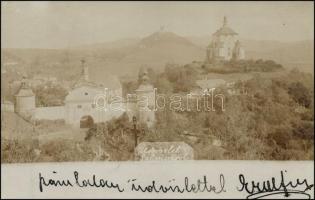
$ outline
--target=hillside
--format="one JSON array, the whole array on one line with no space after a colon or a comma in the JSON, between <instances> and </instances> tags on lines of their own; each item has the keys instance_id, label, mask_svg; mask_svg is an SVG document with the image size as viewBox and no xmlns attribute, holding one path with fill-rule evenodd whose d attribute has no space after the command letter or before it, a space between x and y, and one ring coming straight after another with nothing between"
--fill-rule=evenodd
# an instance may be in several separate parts
<instances>
[{"instance_id":1,"label":"hillside","mask_svg":"<svg viewBox=\"0 0 315 200\"><path fill-rule=\"evenodd\" d=\"M80 59L84 58L89 65L91 70L96 69L98 70L109 71L114 74L121 75L125 75L131 73L137 73L138 69L144 64L157 70L162 70L167 62L173 62L181 64L189 63L195 60L203 60L205 54L202 48L192 43L185 38L170 32L156 32L137 41L136 39L126 40L121 40L116 42L90 45L86 46L80 46L76 48L55 50L33 49L4 49L2 53L4 57L19 58L18 62L31 68L33 73L47 69L48 73L57 74L53 71L58 71L57 76L62 70L67 74L67 68L76 71L72 74L77 74L79 70ZM7 62L5 58L3 63Z\"/></svg>"},{"instance_id":2,"label":"hillside","mask_svg":"<svg viewBox=\"0 0 315 200\"><path fill-rule=\"evenodd\" d=\"M31 74L44 73L64 79L72 78L81 72L80 64L80 60L84 58L89 66L91 70L96 70L101 73L111 72L116 75L135 75L140 67L144 65L154 68L158 71L163 69L166 63L188 64L195 60L203 61L205 58L205 48L210 40L210 36L192 37L183 37L171 32L156 32L141 39L137 38L129 38L116 41L103 43L84 45L67 49L56 49L52 50L46 49L2 49L2 68L16 68L16 71L26 71ZM241 40L245 49L247 58L258 59L272 59L288 68L297 67L303 71L312 72L314 63L313 58L314 49L312 41L304 41L288 43L273 41Z\"/></svg>"},{"instance_id":3,"label":"hillside","mask_svg":"<svg viewBox=\"0 0 315 200\"><path fill-rule=\"evenodd\" d=\"M13 112L1 112L1 128L2 134L1 136L6 139L17 139L15 138L24 139L30 139L33 135L33 125L28 122L15 113Z\"/></svg>"}]
</instances>

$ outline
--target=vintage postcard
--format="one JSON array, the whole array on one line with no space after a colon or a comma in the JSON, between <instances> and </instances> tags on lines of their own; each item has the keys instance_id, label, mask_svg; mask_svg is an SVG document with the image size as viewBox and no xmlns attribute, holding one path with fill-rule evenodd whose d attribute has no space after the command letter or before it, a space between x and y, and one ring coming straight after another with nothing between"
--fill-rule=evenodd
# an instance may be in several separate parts
<instances>
[{"instance_id":1,"label":"vintage postcard","mask_svg":"<svg viewBox=\"0 0 315 200\"><path fill-rule=\"evenodd\" d=\"M195 1L161 2L49 1L1 1L1 194L1 198L215 198L295 198L310 199L314 197L314 3L305 1L297 2L201 2Z\"/></svg>"}]
</instances>

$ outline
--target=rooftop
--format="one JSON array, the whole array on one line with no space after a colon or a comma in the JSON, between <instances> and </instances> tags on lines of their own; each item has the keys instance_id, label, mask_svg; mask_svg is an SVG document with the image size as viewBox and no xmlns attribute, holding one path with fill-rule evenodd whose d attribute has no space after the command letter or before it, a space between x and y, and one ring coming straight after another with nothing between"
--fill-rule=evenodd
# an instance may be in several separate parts
<instances>
[{"instance_id":1,"label":"rooftop","mask_svg":"<svg viewBox=\"0 0 315 200\"><path fill-rule=\"evenodd\" d=\"M223 35L239 35L236 32L229 27L228 27L227 23L227 19L225 16L224 19L223 26L212 35L218 36Z\"/></svg>"},{"instance_id":2,"label":"rooftop","mask_svg":"<svg viewBox=\"0 0 315 200\"><path fill-rule=\"evenodd\" d=\"M34 94L31 88L29 88L26 82L26 81L25 77L22 81L22 84L19 91L18 92L15 96L19 97L23 97L34 96Z\"/></svg>"}]
</instances>

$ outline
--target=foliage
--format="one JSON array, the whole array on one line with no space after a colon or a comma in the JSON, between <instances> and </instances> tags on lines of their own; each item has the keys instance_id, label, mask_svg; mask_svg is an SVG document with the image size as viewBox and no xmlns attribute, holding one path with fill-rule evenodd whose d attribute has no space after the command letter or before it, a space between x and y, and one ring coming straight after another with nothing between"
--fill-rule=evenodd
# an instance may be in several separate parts
<instances>
[{"instance_id":1,"label":"foliage","mask_svg":"<svg viewBox=\"0 0 315 200\"><path fill-rule=\"evenodd\" d=\"M195 159L223 159L246 160L312 160L314 155L314 101L312 96L314 92L313 83L313 76L294 70L277 77L262 77L258 75L251 79L234 85L236 91L247 91L231 95L227 93L226 88L220 88L220 92L225 95L225 111L221 111L219 105L215 102L215 111L209 111L192 109L191 111L178 111L167 109L156 111L156 125L150 129L143 124L136 124L139 142L146 141L152 142L169 141L182 141L192 146L194 150ZM2 161L9 162L51 161L104 160L134 160L135 131L131 120L126 113L120 117L113 119L105 123L98 123L88 130L85 141L77 142L64 140L54 141L39 145L32 141L14 141L2 140L1 153ZM149 73L153 80L153 84L157 86L159 94L165 92L167 98L173 93L184 94L194 86L194 81L197 77L196 69L186 66L168 65L163 73L156 74L152 69ZM47 123L42 121L37 125L46 129ZM54 122L51 126L60 126L63 122ZM103 150L104 154L97 153L99 147ZM222 145L214 145L216 141L220 141ZM166 101L166 108L169 108L170 102ZM298 111L298 107L303 107L302 111ZM259 61L258 64L267 63ZM35 153L39 150L40 154Z\"/></svg>"},{"instance_id":2,"label":"foliage","mask_svg":"<svg viewBox=\"0 0 315 200\"><path fill-rule=\"evenodd\" d=\"M294 82L289 85L289 90L288 92L289 94L293 99L296 102L300 105L307 107L307 108L310 107L312 97L309 90L301 83L299 82Z\"/></svg>"},{"instance_id":3,"label":"foliage","mask_svg":"<svg viewBox=\"0 0 315 200\"><path fill-rule=\"evenodd\" d=\"M175 92L173 93L184 92L188 92L195 86L195 82L198 78L198 74L197 69L189 65L181 66L174 64L166 64L164 72L157 76L155 76L159 78L156 78L153 84L157 88L159 93L163 93L165 94Z\"/></svg>"},{"instance_id":4,"label":"foliage","mask_svg":"<svg viewBox=\"0 0 315 200\"><path fill-rule=\"evenodd\" d=\"M283 65L279 64L272 60L265 60L260 59L256 60L233 60L221 62L222 63L205 64L201 67L208 73L210 72L219 73L230 73L245 72L243 73L250 72L269 72L278 71L283 69Z\"/></svg>"},{"instance_id":5,"label":"foliage","mask_svg":"<svg viewBox=\"0 0 315 200\"><path fill-rule=\"evenodd\" d=\"M36 106L45 106L43 107L52 106L60 106L64 104L63 102L65 98L68 93L67 93L66 89L62 88L62 87L50 84L48 85L43 85L37 86L34 90L35 95L36 99Z\"/></svg>"}]
</instances>

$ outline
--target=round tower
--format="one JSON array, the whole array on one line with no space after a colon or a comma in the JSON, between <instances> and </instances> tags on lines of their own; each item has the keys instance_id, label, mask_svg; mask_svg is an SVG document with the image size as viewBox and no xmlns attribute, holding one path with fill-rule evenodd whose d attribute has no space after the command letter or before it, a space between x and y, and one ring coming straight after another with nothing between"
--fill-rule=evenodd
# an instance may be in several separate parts
<instances>
[{"instance_id":1,"label":"round tower","mask_svg":"<svg viewBox=\"0 0 315 200\"><path fill-rule=\"evenodd\" d=\"M32 90L27 84L25 78L23 78L21 87L17 94L15 96L15 112L22 115L31 115L32 113L35 109L35 96Z\"/></svg>"}]
</instances>

